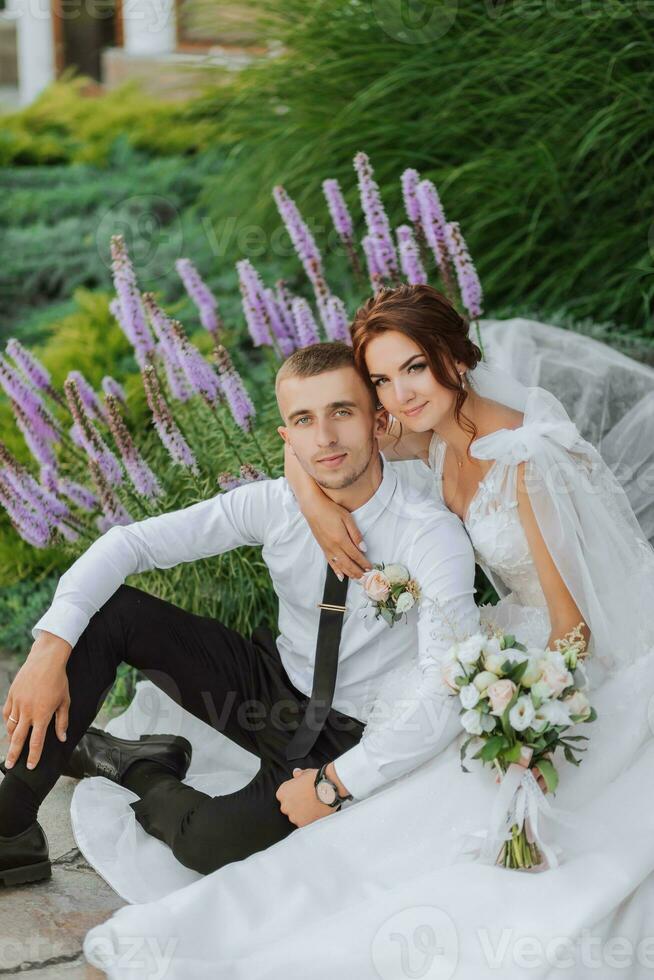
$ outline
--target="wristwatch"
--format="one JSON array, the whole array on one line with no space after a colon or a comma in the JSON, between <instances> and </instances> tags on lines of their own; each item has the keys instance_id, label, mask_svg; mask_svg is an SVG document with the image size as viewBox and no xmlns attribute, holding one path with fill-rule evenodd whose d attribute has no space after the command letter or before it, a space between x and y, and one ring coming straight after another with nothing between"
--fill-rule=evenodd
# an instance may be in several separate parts
<instances>
[{"instance_id":1,"label":"wristwatch","mask_svg":"<svg viewBox=\"0 0 654 980\"><path fill-rule=\"evenodd\" d=\"M314 783L316 796L318 801L331 807L336 807L341 805L344 801L353 799L351 794L340 797L336 783L325 775L325 770L328 764L327 762L320 767L317 773Z\"/></svg>"}]
</instances>

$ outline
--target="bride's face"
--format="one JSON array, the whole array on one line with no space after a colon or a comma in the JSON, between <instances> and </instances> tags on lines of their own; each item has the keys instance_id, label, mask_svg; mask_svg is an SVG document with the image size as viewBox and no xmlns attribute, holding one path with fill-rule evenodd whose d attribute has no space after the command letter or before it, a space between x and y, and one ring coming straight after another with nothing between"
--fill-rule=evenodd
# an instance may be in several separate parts
<instances>
[{"instance_id":1,"label":"bride's face","mask_svg":"<svg viewBox=\"0 0 654 980\"><path fill-rule=\"evenodd\" d=\"M374 337L366 346L365 360L369 375L377 390L379 399L384 408L410 430L420 432L432 430L453 411L455 392L441 385L433 375L422 349L410 338L398 331L387 331ZM465 366L456 364L460 371Z\"/></svg>"}]
</instances>

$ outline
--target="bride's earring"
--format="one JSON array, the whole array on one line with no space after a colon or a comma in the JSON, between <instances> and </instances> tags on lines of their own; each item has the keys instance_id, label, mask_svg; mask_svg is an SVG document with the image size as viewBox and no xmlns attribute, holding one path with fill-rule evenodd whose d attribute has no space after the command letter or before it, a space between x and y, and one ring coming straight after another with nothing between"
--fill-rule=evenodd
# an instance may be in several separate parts
<instances>
[{"instance_id":1,"label":"bride's earring","mask_svg":"<svg viewBox=\"0 0 654 980\"><path fill-rule=\"evenodd\" d=\"M460 378L460 385L462 392L463 390L464 392L465 388L463 377L465 373L465 371L461 372L459 372Z\"/></svg>"}]
</instances>

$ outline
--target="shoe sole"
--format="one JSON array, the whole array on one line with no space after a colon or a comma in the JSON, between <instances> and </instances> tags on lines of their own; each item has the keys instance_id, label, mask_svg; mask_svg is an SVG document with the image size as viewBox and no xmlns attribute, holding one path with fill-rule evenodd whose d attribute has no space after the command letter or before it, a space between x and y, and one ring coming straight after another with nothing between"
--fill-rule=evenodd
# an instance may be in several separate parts
<instances>
[{"instance_id":1,"label":"shoe sole","mask_svg":"<svg viewBox=\"0 0 654 980\"><path fill-rule=\"evenodd\" d=\"M14 885L29 883L51 878L51 862L48 860L23 867L8 869L0 872L0 883L8 887Z\"/></svg>"}]
</instances>

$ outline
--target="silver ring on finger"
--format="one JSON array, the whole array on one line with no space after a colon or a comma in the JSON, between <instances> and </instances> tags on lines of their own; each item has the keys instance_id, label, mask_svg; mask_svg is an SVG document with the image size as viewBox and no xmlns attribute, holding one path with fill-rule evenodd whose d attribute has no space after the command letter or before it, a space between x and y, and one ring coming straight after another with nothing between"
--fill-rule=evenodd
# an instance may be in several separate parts
<instances>
[{"instance_id":1,"label":"silver ring on finger","mask_svg":"<svg viewBox=\"0 0 654 980\"><path fill-rule=\"evenodd\" d=\"M8 719L10 721L16 724L18 723L18 719L17 719L10 715Z\"/></svg>"},{"instance_id":2,"label":"silver ring on finger","mask_svg":"<svg viewBox=\"0 0 654 980\"><path fill-rule=\"evenodd\" d=\"M331 558L331 561L336 563L336 562L340 561L339 560L338 556L336 556Z\"/></svg>"}]
</instances>

